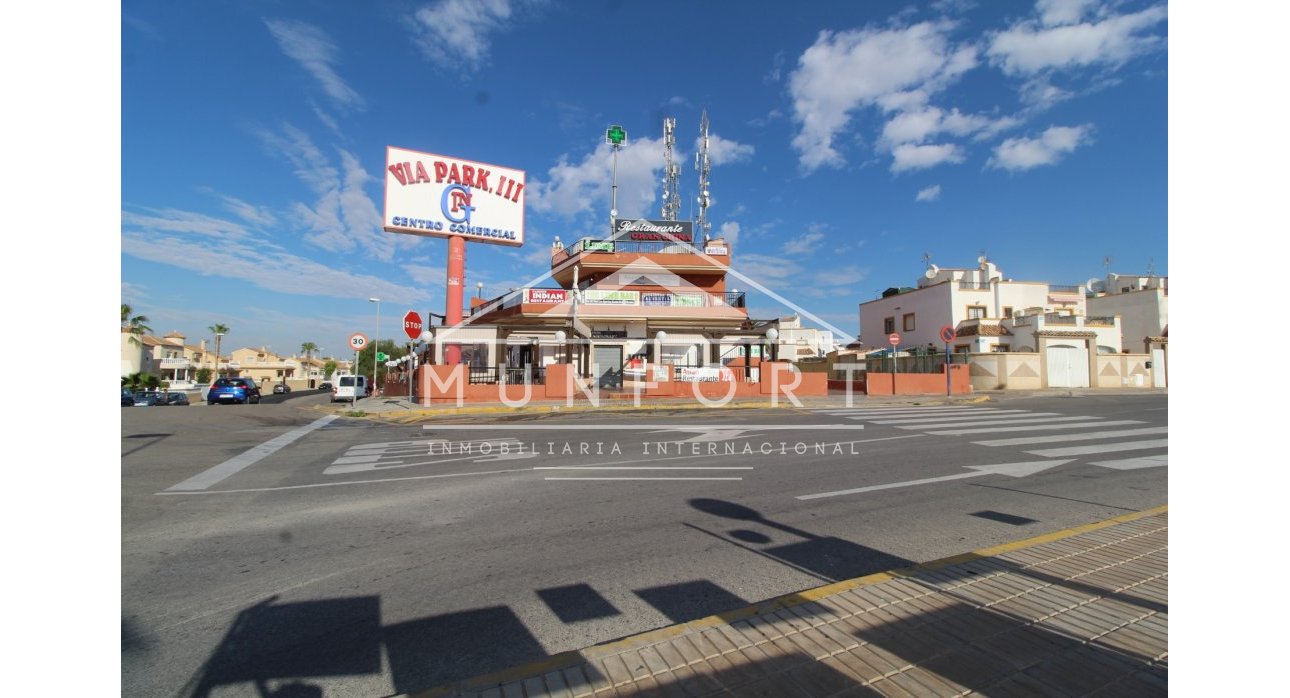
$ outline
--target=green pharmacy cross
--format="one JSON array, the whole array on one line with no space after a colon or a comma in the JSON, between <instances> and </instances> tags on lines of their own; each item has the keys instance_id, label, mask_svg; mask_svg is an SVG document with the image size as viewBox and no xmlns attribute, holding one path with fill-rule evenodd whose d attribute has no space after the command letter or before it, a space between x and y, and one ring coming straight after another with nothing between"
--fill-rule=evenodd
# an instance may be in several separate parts
<instances>
[{"instance_id":1,"label":"green pharmacy cross","mask_svg":"<svg viewBox=\"0 0 1290 698\"><path fill-rule=\"evenodd\" d=\"M620 146L625 142L627 135L624 129L619 125L612 125L606 132L606 142L607 142L615 146Z\"/></svg>"},{"instance_id":2,"label":"green pharmacy cross","mask_svg":"<svg viewBox=\"0 0 1290 698\"><path fill-rule=\"evenodd\" d=\"M378 361L384 361L388 359L388 355L383 352L377 352L376 359Z\"/></svg>"}]
</instances>

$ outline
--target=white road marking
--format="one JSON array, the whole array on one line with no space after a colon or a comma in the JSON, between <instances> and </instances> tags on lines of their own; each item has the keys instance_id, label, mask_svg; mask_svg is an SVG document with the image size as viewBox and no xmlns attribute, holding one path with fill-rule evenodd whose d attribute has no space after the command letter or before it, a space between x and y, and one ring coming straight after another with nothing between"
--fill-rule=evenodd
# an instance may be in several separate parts
<instances>
[{"instance_id":1,"label":"white road marking","mask_svg":"<svg viewBox=\"0 0 1290 698\"><path fill-rule=\"evenodd\" d=\"M247 468L293 442L336 419L338 415L327 415L307 425L300 427L274 438L205 471L167 489L167 491L197 491L204 490Z\"/></svg>"},{"instance_id":2,"label":"white road marking","mask_svg":"<svg viewBox=\"0 0 1290 698\"><path fill-rule=\"evenodd\" d=\"M1137 469L1155 467L1167 467L1168 454L1159 454L1161 455L1116 460L1092 462L1091 465L1121 470Z\"/></svg>"},{"instance_id":3,"label":"white road marking","mask_svg":"<svg viewBox=\"0 0 1290 698\"><path fill-rule=\"evenodd\" d=\"M1021 419L1029 417L1043 417L1060 416L1061 413L1043 412L1031 412L1020 410L1010 410L987 414L944 416L930 416L887 418L881 418L877 420L873 420L875 424L903 424L926 423L934 425L938 423L946 423L971 419L995 420L1014 419Z\"/></svg>"},{"instance_id":4,"label":"white road marking","mask_svg":"<svg viewBox=\"0 0 1290 698\"><path fill-rule=\"evenodd\" d=\"M660 470L753 470L754 466L543 466L532 468L536 470Z\"/></svg>"},{"instance_id":5,"label":"white road marking","mask_svg":"<svg viewBox=\"0 0 1290 698\"><path fill-rule=\"evenodd\" d=\"M466 430L504 431L513 430L593 431L616 430L632 430L645 432L668 431L693 432L697 430L744 430L748 431L767 430L862 430L865 425L831 424L765 425L755 424L704 425L686 424L659 424L639 423L630 425L620 424L510 424L500 425L478 424L445 424L423 425L422 429L451 431Z\"/></svg>"},{"instance_id":6,"label":"white road marking","mask_svg":"<svg viewBox=\"0 0 1290 698\"><path fill-rule=\"evenodd\" d=\"M971 442L976 445L996 447L1005 446L1063 442L1148 435L1167 433L1167 427L1149 427L1137 429L1103 431L1075 434L1064 434L1044 436L1023 437L978 441Z\"/></svg>"},{"instance_id":7,"label":"white road marking","mask_svg":"<svg viewBox=\"0 0 1290 698\"><path fill-rule=\"evenodd\" d=\"M189 492L167 491L154 493L158 495L206 495L267 492L289 490L371 484L417 480L445 478L520 472L532 472L530 468L468 472L380 479L374 480L359 480L259 488L251 488L230 490L196 491Z\"/></svg>"},{"instance_id":8,"label":"white road marking","mask_svg":"<svg viewBox=\"0 0 1290 698\"><path fill-rule=\"evenodd\" d=\"M1038 423L1063 422L1085 420L1096 420L1101 418L1096 417L1076 416L1059 417L1012 417L1007 419L978 421L958 421L947 423L942 423L915 425L903 425L896 428L908 430L940 429L946 427L970 427L1000 425L1033 424Z\"/></svg>"},{"instance_id":9,"label":"white road marking","mask_svg":"<svg viewBox=\"0 0 1290 698\"><path fill-rule=\"evenodd\" d=\"M846 410L812 410L812 412L834 416L844 416L856 418L864 418L870 416L903 415L932 414L938 415L947 414L994 412L1000 408L955 408L924 408L902 409L874 409L866 408Z\"/></svg>"},{"instance_id":10,"label":"white road marking","mask_svg":"<svg viewBox=\"0 0 1290 698\"><path fill-rule=\"evenodd\" d=\"M689 477L681 478L659 477L549 477L543 479L547 481L742 481L742 478L704 477Z\"/></svg>"},{"instance_id":11,"label":"white road marking","mask_svg":"<svg viewBox=\"0 0 1290 698\"><path fill-rule=\"evenodd\" d=\"M1094 444L1081 446L1025 451L1031 454L1049 457L1071 456L1132 450L1140 450L1154 448L1167 447L1168 443L1167 439L1127 442L1121 442L1106 444Z\"/></svg>"},{"instance_id":12,"label":"white road marking","mask_svg":"<svg viewBox=\"0 0 1290 698\"><path fill-rule=\"evenodd\" d=\"M1022 477L1034 474L1072 461L1067 459L1058 461L1039 461L979 466L966 466L977 472L961 473L952 475L864 487L831 492L797 496L796 499L807 500L907 487L989 475L1005 475L1013 477Z\"/></svg>"},{"instance_id":13,"label":"white road marking","mask_svg":"<svg viewBox=\"0 0 1290 698\"><path fill-rule=\"evenodd\" d=\"M1143 424L1141 420L1113 420L1109 421L1086 422L1067 424L993 427L927 431L927 435L938 435L951 436L984 433L1009 432L1038 431L1066 429L1093 428L1134 424Z\"/></svg>"}]
</instances>

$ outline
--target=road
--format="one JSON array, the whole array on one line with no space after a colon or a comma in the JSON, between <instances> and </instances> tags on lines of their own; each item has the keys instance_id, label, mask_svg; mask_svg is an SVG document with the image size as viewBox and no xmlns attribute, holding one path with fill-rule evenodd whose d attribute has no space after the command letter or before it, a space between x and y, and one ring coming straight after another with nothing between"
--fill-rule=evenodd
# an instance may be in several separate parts
<instances>
[{"instance_id":1,"label":"road","mask_svg":"<svg viewBox=\"0 0 1290 698\"><path fill-rule=\"evenodd\" d=\"M969 406L589 413L551 418L462 418L460 424L394 425L323 415L321 394L296 393L255 406L122 409L122 693L129 695L244 695L286 687L335 695L382 695L413 691L834 581L987 547L1167 503L1167 396L1159 394L1006 399Z\"/></svg>"}]
</instances>

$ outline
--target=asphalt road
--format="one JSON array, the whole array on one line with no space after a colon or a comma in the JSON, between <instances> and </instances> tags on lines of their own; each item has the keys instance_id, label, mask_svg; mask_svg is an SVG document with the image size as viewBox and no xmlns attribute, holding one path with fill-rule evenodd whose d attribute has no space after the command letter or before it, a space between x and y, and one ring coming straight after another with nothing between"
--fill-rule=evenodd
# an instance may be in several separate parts
<instances>
[{"instance_id":1,"label":"asphalt road","mask_svg":"<svg viewBox=\"0 0 1290 698\"><path fill-rule=\"evenodd\" d=\"M257 695L255 687L367 696L413 691L822 584L1059 530L1167 503L1167 398L1163 394L1012 399L965 407L816 410L654 411L394 426L331 416L310 409L327 401L317 393L292 393L257 405L173 408L122 408L122 693L128 695Z\"/></svg>"}]
</instances>

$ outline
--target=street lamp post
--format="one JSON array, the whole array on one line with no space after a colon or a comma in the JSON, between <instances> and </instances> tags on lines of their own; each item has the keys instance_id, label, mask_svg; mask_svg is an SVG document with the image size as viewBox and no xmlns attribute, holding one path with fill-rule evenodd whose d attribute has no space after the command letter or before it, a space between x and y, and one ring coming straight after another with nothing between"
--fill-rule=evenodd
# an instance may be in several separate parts
<instances>
[{"instance_id":1,"label":"street lamp post","mask_svg":"<svg viewBox=\"0 0 1290 698\"><path fill-rule=\"evenodd\" d=\"M376 333L373 344L373 391L377 390L379 385L377 357L379 353L380 315L380 298L369 298L368 301L376 303Z\"/></svg>"},{"instance_id":2,"label":"street lamp post","mask_svg":"<svg viewBox=\"0 0 1290 698\"><path fill-rule=\"evenodd\" d=\"M777 341L779 337L779 333L777 329L771 326L766 333L766 337L770 344L769 348L771 356L769 360L773 361L777 360Z\"/></svg>"}]
</instances>

